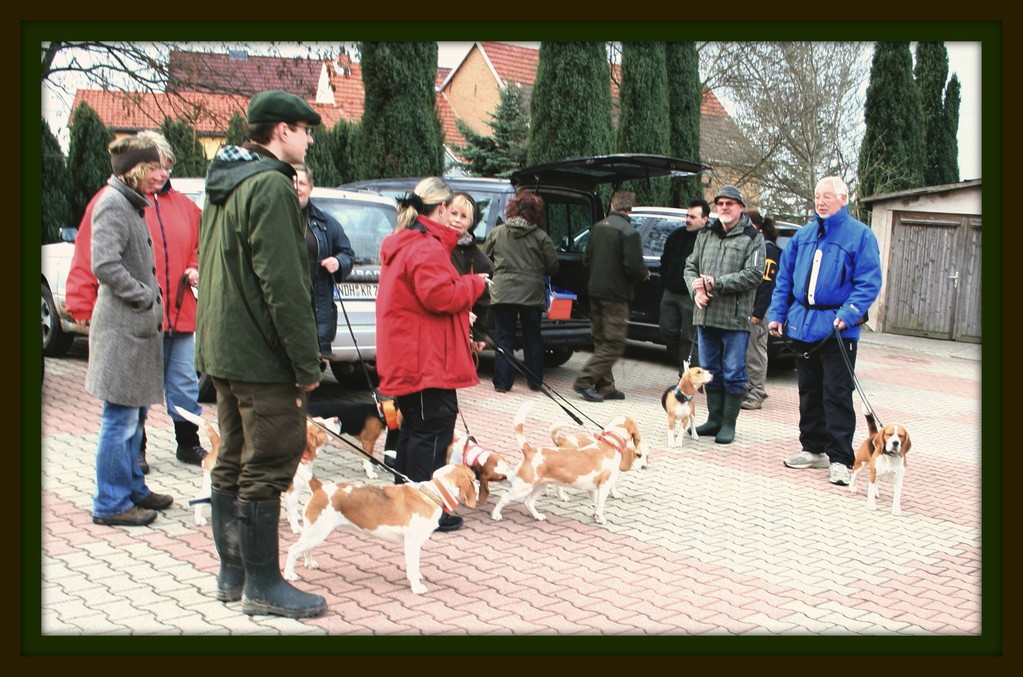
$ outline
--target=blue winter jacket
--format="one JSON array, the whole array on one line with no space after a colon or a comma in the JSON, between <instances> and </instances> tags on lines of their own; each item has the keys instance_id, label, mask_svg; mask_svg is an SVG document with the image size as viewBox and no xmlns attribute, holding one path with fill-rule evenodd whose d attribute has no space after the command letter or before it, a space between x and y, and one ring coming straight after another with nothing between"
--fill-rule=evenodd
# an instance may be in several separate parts
<instances>
[{"instance_id":1,"label":"blue winter jacket","mask_svg":"<svg viewBox=\"0 0 1023 677\"><path fill-rule=\"evenodd\" d=\"M818 216L799 230L784 249L768 315L770 322L782 322L785 336L799 341L814 342L833 336L836 316L845 322L847 328L841 332L842 337L858 341L861 321L878 295L882 281L879 247L875 236L868 226L850 216L844 206L839 212L825 219ZM816 281L811 290L811 283L815 261L819 259Z\"/></svg>"}]
</instances>

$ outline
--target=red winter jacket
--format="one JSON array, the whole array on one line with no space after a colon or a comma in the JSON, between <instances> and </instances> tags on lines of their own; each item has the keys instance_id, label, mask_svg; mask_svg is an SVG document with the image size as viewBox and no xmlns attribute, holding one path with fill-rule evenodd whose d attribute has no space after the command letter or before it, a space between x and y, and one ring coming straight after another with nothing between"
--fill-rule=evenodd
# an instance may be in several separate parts
<instances>
[{"instance_id":1,"label":"red winter jacket","mask_svg":"<svg viewBox=\"0 0 1023 677\"><path fill-rule=\"evenodd\" d=\"M469 310L485 290L486 284L477 274L460 275L451 263L451 255L459 235L458 231L420 216L417 222L386 237L381 246L382 263L376 307L377 365L381 392L393 396L407 395L430 388L453 389L474 386L479 382L470 351Z\"/></svg>"},{"instance_id":2,"label":"red winter jacket","mask_svg":"<svg viewBox=\"0 0 1023 677\"><path fill-rule=\"evenodd\" d=\"M165 306L164 329L179 332L195 332L196 300L186 282L182 287L182 278L186 268L198 269L198 241L200 209L189 197L172 189L169 182L159 194L147 196L150 202L144 213L151 237L157 276ZM104 187L89 202L76 235L74 252L67 280L65 304L69 313L79 322L90 320L96 299L98 283L91 269L91 228L93 208ZM180 293L181 305L176 304Z\"/></svg>"}]
</instances>

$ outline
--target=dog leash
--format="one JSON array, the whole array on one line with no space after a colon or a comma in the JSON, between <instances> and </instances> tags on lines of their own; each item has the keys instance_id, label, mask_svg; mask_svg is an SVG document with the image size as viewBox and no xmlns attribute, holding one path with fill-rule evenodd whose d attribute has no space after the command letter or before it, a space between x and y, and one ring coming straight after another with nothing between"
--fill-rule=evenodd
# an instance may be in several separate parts
<instances>
[{"instance_id":1,"label":"dog leash","mask_svg":"<svg viewBox=\"0 0 1023 677\"><path fill-rule=\"evenodd\" d=\"M578 412L597 428L601 428L599 424L554 390L543 380L539 378L539 387L541 392L553 401L578 425L585 426L582 420L564 405L567 404ZM491 335L482 329L476 330L503 356L521 373L528 378L537 379L536 375L522 362L502 348Z\"/></svg>"},{"instance_id":2,"label":"dog leash","mask_svg":"<svg viewBox=\"0 0 1023 677\"><path fill-rule=\"evenodd\" d=\"M867 415L872 419L879 430L884 427L881 421L871 406L855 374L850 360L842 343L843 340L837 325L833 325L834 333L836 338L839 343L839 351L842 355L846 366L854 383L856 389L868 413Z\"/></svg>"},{"instance_id":3,"label":"dog leash","mask_svg":"<svg viewBox=\"0 0 1023 677\"><path fill-rule=\"evenodd\" d=\"M311 417L306 417L308 421L335 439L343 442L376 465L383 468L406 483L415 486L418 490L440 506L446 512L451 512L448 508L449 501L443 496L439 496L426 487L433 481L419 482L414 481L399 471L381 462L353 443Z\"/></svg>"}]
</instances>

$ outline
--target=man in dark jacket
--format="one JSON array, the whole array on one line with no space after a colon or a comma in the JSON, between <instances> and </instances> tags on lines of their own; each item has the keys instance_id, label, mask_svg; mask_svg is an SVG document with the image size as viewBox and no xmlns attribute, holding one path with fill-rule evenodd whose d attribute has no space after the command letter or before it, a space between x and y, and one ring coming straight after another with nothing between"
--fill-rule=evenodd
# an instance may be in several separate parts
<instances>
[{"instance_id":1,"label":"man in dark jacket","mask_svg":"<svg viewBox=\"0 0 1023 677\"><path fill-rule=\"evenodd\" d=\"M309 257L309 265L319 345L321 356L329 359L332 352L331 346L337 331L338 311L333 297L334 283L343 281L351 272L354 266L355 254L341 224L332 216L318 208L310 197L314 182L312 170L303 164L296 164L295 184L305 223L305 239Z\"/></svg>"},{"instance_id":2,"label":"man in dark jacket","mask_svg":"<svg viewBox=\"0 0 1023 677\"><path fill-rule=\"evenodd\" d=\"M691 366L699 366L698 347L695 327L693 323L694 303L685 285L684 276L685 261L692 252L699 232L707 225L711 209L705 199L697 198L689 204L684 227L675 229L666 239L660 261L661 279L664 288L659 311L659 321L661 336L665 341L672 360L677 364L680 376L684 371L684 362L688 360Z\"/></svg>"},{"instance_id":3,"label":"man in dark jacket","mask_svg":"<svg viewBox=\"0 0 1023 677\"><path fill-rule=\"evenodd\" d=\"M279 566L280 494L289 488L305 445L307 397L320 381L319 353L302 217L293 180L293 164L302 162L320 116L303 99L280 90L257 93L248 105L249 144L221 148L209 167L206 183L207 199L200 226L196 367L210 376L216 389L221 445L212 476L212 532L221 563L216 597L224 602L241 600L244 614L272 614L298 618L318 615L326 609L324 597L302 592L283 579Z\"/></svg>"},{"instance_id":4,"label":"man in dark jacket","mask_svg":"<svg viewBox=\"0 0 1023 677\"><path fill-rule=\"evenodd\" d=\"M758 410L762 408L764 400L767 396L766 387L766 378L768 363L768 334L766 316L770 304L781 255L781 250L776 243L777 235L773 219L764 217L758 210L751 210L747 213L751 221L764 237L766 253L766 258L763 278L757 288L751 319L750 337L746 358L747 383L745 398L741 405L742 410Z\"/></svg>"},{"instance_id":5,"label":"man in dark jacket","mask_svg":"<svg viewBox=\"0 0 1023 677\"><path fill-rule=\"evenodd\" d=\"M590 299L590 313L594 352L575 381L573 387L585 400L596 402L612 399L625 399L624 393L616 388L612 368L625 351L629 316L629 304L633 298L634 282L650 279L650 274L643 259L641 239L629 216L635 201L635 196L632 192L616 191L611 198L611 214L591 227L583 257L583 264L589 268L588 290Z\"/></svg>"},{"instance_id":6,"label":"man in dark jacket","mask_svg":"<svg viewBox=\"0 0 1023 677\"><path fill-rule=\"evenodd\" d=\"M715 435L715 443L730 444L734 439L736 421L745 392L746 380L745 361L750 328L750 321L756 289L763 276L765 253L763 237L751 223L745 212L745 203L741 192L734 186L726 185L719 190L715 200L718 217L699 235L693 253L686 261L685 276L687 287L692 291L695 305L694 321L697 326L700 345L701 366L713 374L713 380L705 386L709 418L705 424L696 428L697 435Z\"/></svg>"}]
</instances>

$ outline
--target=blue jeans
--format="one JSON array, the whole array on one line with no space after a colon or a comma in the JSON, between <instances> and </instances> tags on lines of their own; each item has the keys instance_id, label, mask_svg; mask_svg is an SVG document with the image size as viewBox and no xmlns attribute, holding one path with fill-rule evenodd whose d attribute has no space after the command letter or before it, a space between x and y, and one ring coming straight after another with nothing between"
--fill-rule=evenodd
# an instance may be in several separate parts
<instances>
[{"instance_id":1,"label":"blue jeans","mask_svg":"<svg viewBox=\"0 0 1023 677\"><path fill-rule=\"evenodd\" d=\"M198 403L199 387L195 366L194 349L194 334L189 333L170 336L165 334L163 347L164 365L164 389L167 412L175 422L182 422L186 420L178 414L175 407L179 407L196 415L201 415L202 410Z\"/></svg>"},{"instance_id":2,"label":"blue jeans","mask_svg":"<svg viewBox=\"0 0 1023 677\"><path fill-rule=\"evenodd\" d=\"M120 514L133 506L135 501L145 499L151 492L146 485L144 476L137 463L148 407L128 407L104 401L96 457L96 492L94 496L93 517L109 517Z\"/></svg>"},{"instance_id":3,"label":"blue jeans","mask_svg":"<svg viewBox=\"0 0 1023 677\"><path fill-rule=\"evenodd\" d=\"M700 362L702 367L713 374L713 380L707 385L707 389L714 390L724 389L726 393L744 397L747 379L745 367L749 332L738 330L729 330L713 327L700 326L698 329Z\"/></svg>"}]
</instances>

